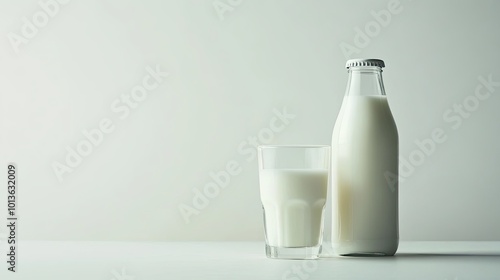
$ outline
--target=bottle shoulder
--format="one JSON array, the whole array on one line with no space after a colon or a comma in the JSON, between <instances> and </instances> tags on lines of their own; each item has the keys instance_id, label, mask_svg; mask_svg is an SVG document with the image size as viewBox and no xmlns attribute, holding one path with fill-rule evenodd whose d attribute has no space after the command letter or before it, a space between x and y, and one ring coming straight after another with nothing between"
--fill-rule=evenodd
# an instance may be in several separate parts
<instances>
[{"instance_id":1,"label":"bottle shoulder","mask_svg":"<svg viewBox=\"0 0 500 280\"><path fill-rule=\"evenodd\" d=\"M333 137L368 137L372 138L376 137L389 138L397 138L398 134L397 127L388 103L386 96L345 96L344 100L334 126Z\"/></svg>"}]
</instances>

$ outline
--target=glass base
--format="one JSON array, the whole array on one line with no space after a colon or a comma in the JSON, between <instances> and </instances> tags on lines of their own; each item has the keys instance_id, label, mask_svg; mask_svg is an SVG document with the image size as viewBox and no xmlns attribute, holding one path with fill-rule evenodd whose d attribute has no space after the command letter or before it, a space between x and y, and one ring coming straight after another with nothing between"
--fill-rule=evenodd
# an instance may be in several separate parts
<instances>
[{"instance_id":1,"label":"glass base","mask_svg":"<svg viewBox=\"0 0 500 280\"><path fill-rule=\"evenodd\" d=\"M313 247L280 247L270 246L266 244L266 254L268 258L281 259L317 259L321 251L321 247L320 245Z\"/></svg>"}]
</instances>

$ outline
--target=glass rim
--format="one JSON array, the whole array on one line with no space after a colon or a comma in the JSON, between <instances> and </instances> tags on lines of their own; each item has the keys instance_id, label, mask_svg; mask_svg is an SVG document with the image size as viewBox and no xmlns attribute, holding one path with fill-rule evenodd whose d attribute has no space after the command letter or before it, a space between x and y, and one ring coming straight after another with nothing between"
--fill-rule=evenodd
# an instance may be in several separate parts
<instances>
[{"instance_id":1,"label":"glass rim","mask_svg":"<svg viewBox=\"0 0 500 280\"><path fill-rule=\"evenodd\" d=\"M303 148L301 149L314 148L318 149L321 148L331 148L331 146L329 145L260 145L259 144L258 149L269 149L288 148Z\"/></svg>"}]
</instances>

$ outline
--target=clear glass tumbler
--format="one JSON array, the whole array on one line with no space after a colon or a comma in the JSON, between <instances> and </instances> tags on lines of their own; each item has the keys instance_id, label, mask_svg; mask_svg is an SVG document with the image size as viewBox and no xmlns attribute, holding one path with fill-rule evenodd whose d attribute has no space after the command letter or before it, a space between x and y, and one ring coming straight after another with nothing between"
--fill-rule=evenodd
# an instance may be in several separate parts
<instances>
[{"instance_id":1,"label":"clear glass tumbler","mask_svg":"<svg viewBox=\"0 0 500 280\"><path fill-rule=\"evenodd\" d=\"M270 258L297 259L316 259L321 251L324 209L326 204L330 165L330 146L259 146L258 151L259 163L260 191L264 214L264 223L266 242L266 255Z\"/></svg>"}]
</instances>

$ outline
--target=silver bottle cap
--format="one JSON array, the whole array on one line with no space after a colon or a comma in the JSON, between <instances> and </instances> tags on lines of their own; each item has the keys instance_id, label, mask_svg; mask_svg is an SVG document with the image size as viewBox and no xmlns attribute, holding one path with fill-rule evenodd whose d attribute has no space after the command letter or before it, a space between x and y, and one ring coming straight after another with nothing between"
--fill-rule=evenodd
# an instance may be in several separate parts
<instances>
[{"instance_id":1,"label":"silver bottle cap","mask_svg":"<svg viewBox=\"0 0 500 280\"><path fill-rule=\"evenodd\" d=\"M383 60L377 59L351 59L346 62L346 68L355 67L370 66L374 66L382 68L386 67L385 66L385 64Z\"/></svg>"}]
</instances>

